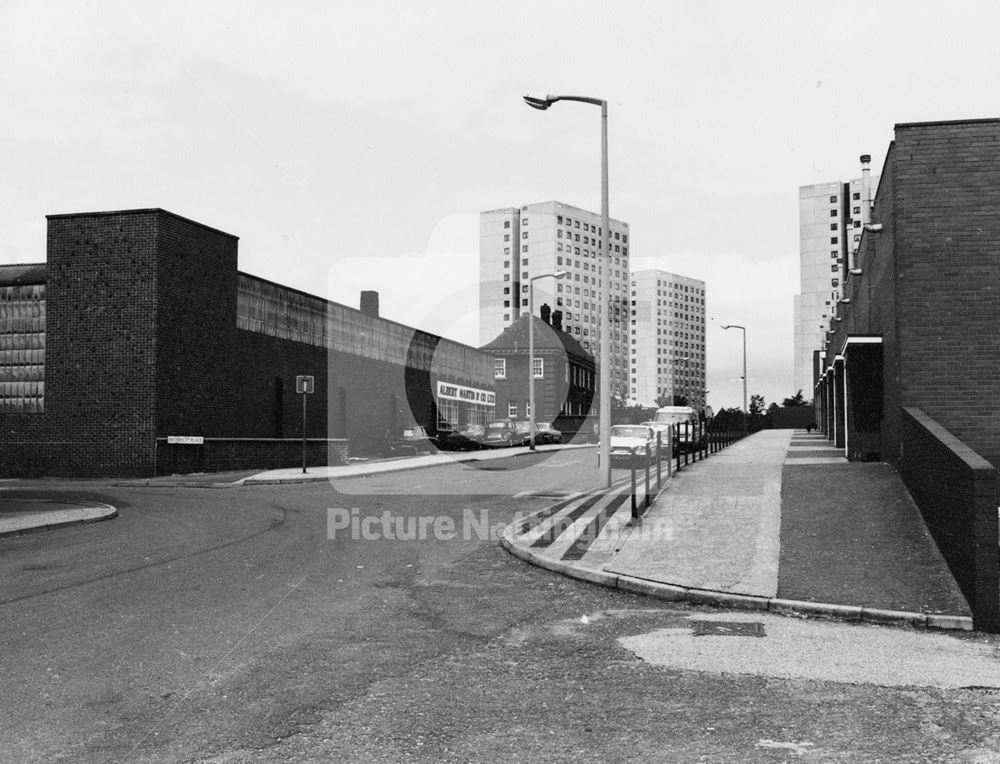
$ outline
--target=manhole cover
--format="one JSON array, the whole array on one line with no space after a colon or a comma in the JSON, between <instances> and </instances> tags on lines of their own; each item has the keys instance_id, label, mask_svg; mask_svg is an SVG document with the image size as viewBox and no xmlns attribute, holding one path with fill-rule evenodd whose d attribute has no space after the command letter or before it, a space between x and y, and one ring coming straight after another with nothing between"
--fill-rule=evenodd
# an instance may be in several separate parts
<instances>
[{"instance_id":1,"label":"manhole cover","mask_svg":"<svg viewBox=\"0 0 1000 764\"><path fill-rule=\"evenodd\" d=\"M707 621L696 620L692 622L692 636L742 636L765 637L764 624L760 622L741 622Z\"/></svg>"}]
</instances>

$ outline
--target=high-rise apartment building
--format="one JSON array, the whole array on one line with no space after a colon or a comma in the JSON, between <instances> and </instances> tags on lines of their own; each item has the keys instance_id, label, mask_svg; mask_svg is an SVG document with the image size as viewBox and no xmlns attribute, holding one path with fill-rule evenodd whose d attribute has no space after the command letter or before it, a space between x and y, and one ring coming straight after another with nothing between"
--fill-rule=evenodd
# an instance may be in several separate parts
<instances>
[{"instance_id":1,"label":"high-rise apartment building","mask_svg":"<svg viewBox=\"0 0 1000 764\"><path fill-rule=\"evenodd\" d=\"M803 186L799 190L800 253L800 294L794 297L795 340L794 389L802 391L807 400L812 398L813 378L813 353L824 345L832 317L836 314L836 305L842 294L842 286L861 239L863 180L859 178L846 182L832 182ZM878 177L871 179L872 188L877 185Z\"/></svg>"},{"instance_id":2,"label":"high-rise apartment building","mask_svg":"<svg viewBox=\"0 0 1000 764\"><path fill-rule=\"evenodd\" d=\"M543 278L534 281L534 302L536 316L544 303L560 313L563 329L598 359L600 355L599 335L600 293L603 278L608 277L610 284L610 393L628 397L629 365L628 340L629 294L629 228L627 223L612 219L609 226L609 273L605 274L600 252L603 231L601 215L555 201L551 201L480 212L480 346L490 342L528 310L529 294L533 277L562 270L567 274L563 279Z\"/></svg>"},{"instance_id":3,"label":"high-rise apartment building","mask_svg":"<svg viewBox=\"0 0 1000 764\"><path fill-rule=\"evenodd\" d=\"M690 406L700 411L706 404L706 282L659 270L635 271L631 277L631 321L630 332L631 364L630 397L642 405L672 405L676 396L682 396Z\"/></svg>"}]
</instances>

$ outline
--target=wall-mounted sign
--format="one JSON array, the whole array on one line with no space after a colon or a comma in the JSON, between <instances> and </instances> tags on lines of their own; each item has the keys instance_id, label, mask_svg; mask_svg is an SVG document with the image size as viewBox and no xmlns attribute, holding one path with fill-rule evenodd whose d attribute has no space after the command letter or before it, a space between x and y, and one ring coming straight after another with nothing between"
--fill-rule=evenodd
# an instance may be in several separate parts
<instances>
[{"instance_id":1,"label":"wall-mounted sign","mask_svg":"<svg viewBox=\"0 0 1000 764\"><path fill-rule=\"evenodd\" d=\"M312 394L314 391L314 376L310 375L298 375L296 378L296 393L303 394Z\"/></svg>"},{"instance_id":2,"label":"wall-mounted sign","mask_svg":"<svg viewBox=\"0 0 1000 764\"><path fill-rule=\"evenodd\" d=\"M201 436L167 436L167 444L180 444L203 445L205 439Z\"/></svg>"},{"instance_id":3,"label":"wall-mounted sign","mask_svg":"<svg viewBox=\"0 0 1000 764\"><path fill-rule=\"evenodd\" d=\"M495 406L495 393L491 391L481 390L451 383L439 381L437 384L437 392L438 398L461 401L474 404L489 406Z\"/></svg>"}]
</instances>

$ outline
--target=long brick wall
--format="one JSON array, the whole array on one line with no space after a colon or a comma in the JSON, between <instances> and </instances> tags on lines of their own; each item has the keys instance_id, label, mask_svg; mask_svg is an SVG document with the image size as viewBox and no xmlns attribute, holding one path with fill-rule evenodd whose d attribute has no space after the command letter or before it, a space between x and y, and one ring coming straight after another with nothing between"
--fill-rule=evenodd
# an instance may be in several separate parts
<instances>
[{"instance_id":1,"label":"long brick wall","mask_svg":"<svg viewBox=\"0 0 1000 764\"><path fill-rule=\"evenodd\" d=\"M308 398L305 435L316 442L309 458L343 460L347 443L352 455L379 453L390 430L415 422L432 426L436 417L434 386L439 379L492 390L490 360L473 349L355 311L360 330L352 340L349 352L237 326L239 282L236 237L160 209L50 216L45 277L46 340L44 413L0 413L0 475L150 475L164 462L157 443L168 436L198 436L215 441L210 462L230 468L276 466L303 435L302 398L295 390L296 375L313 375L316 392ZM379 360L379 331L403 338L408 348L405 364ZM292 296L326 306L321 299L286 290ZM285 288L271 285L279 298Z\"/></svg>"}]
</instances>

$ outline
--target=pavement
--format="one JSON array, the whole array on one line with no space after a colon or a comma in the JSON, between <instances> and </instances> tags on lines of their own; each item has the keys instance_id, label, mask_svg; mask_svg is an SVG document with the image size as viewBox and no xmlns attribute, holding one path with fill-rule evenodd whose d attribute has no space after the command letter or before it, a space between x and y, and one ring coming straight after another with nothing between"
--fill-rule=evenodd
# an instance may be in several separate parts
<instances>
[{"instance_id":1,"label":"pavement","mask_svg":"<svg viewBox=\"0 0 1000 764\"><path fill-rule=\"evenodd\" d=\"M673 474L636 521L632 516L630 483L553 505L506 527L501 542L511 553L534 564L585 581L665 599L734 608L943 629L973 629L971 611L896 471L885 463L851 463L821 435L799 430L766 430L750 436ZM643 481L639 481L639 509L644 506Z\"/></svg>"},{"instance_id":2,"label":"pavement","mask_svg":"<svg viewBox=\"0 0 1000 764\"><path fill-rule=\"evenodd\" d=\"M62 527L106 520L117 516L117 509L110 505L86 499L41 498L21 495L25 492L7 490L4 486L0 486L0 538L22 535Z\"/></svg>"},{"instance_id":3,"label":"pavement","mask_svg":"<svg viewBox=\"0 0 1000 764\"><path fill-rule=\"evenodd\" d=\"M575 494L507 526L500 543L513 554L536 565L580 580L669 600L751 610L933 628L972 630L970 609L894 468L884 463L851 463L821 435L799 430L770 430L756 433L674 473L658 491L651 490L647 509L642 479L637 480L639 519L633 517L630 480L621 478L609 489ZM395 459L354 461L346 465L235 473L174 476L120 482L116 484L221 488L325 480L439 466L460 461L496 459L530 453L524 448L462 454L438 453ZM0 481L0 537L114 517L117 510L103 503L21 497Z\"/></svg>"}]
</instances>

